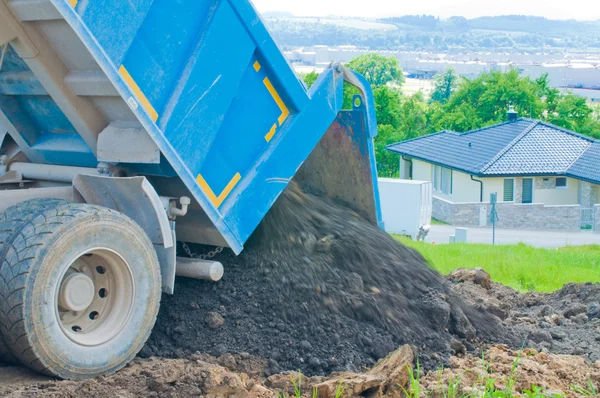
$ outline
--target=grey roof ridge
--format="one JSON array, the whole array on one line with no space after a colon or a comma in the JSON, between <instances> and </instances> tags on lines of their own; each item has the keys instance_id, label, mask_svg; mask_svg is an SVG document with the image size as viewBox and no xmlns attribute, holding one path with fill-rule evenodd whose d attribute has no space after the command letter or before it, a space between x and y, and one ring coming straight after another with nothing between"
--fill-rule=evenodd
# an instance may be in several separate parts
<instances>
[{"instance_id":1,"label":"grey roof ridge","mask_svg":"<svg viewBox=\"0 0 600 398\"><path fill-rule=\"evenodd\" d=\"M558 130L572 136L583 139L590 142L600 142L600 140L587 136L581 134L553 124L548 122L543 121L539 121L539 124L541 124L547 127Z\"/></svg>"},{"instance_id":2,"label":"grey roof ridge","mask_svg":"<svg viewBox=\"0 0 600 398\"><path fill-rule=\"evenodd\" d=\"M415 141L419 141L419 140L449 133L457 135L461 135L451 130L443 130L438 132L422 136L407 140L392 144L387 145L385 148L392 151L391 147L396 145L403 144Z\"/></svg>"},{"instance_id":3,"label":"grey roof ridge","mask_svg":"<svg viewBox=\"0 0 600 398\"><path fill-rule=\"evenodd\" d=\"M576 162L580 160L587 151L591 149L594 143L594 142L590 142L586 149L581 152L577 158L573 160L569 166L565 168L564 172L567 173ZM595 140L593 141L598 142L600 143L600 141Z\"/></svg>"},{"instance_id":4,"label":"grey roof ridge","mask_svg":"<svg viewBox=\"0 0 600 398\"><path fill-rule=\"evenodd\" d=\"M523 121L528 121L533 122L537 120L523 117L512 120L507 121L497 124L495 124L483 127L473 130L465 132L459 135L464 136L483 131L489 129L498 127L518 122Z\"/></svg>"},{"instance_id":5,"label":"grey roof ridge","mask_svg":"<svg viewBox=\"0 0 600 398\"><path fill-rule=\"evenodd\" d=\"M540 121L531 119L526 119L532 121L532 124L528 127L507 145L478 172L483 175L489 168L503 156L511 149L538 125L539 125Z\"/></svg>"}]
</instances>

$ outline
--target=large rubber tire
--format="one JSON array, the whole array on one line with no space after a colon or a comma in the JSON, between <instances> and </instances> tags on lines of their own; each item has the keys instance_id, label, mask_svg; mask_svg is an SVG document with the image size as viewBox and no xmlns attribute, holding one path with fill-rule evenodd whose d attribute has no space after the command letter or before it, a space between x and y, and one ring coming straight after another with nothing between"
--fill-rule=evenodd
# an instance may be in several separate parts
<instances>
[{"instance_id":1,"label":"large rubber tire","mask_svg":"<svg viewBox=\"0 0 600 398\"><path fill-rule=\"evenodd\" d=\"M0 214L0 259L4 249L5 243L13 235L13 231L18 229L40 213L49 208L55 207L62 204L66 204L66 201L59 199L34 199L22 202L7 209ZM5 343L0 330L0 363L18 364L18 360L13 355Z\"/></svg>"},{"instance_id":2,"label":"large rubber tire","mask_svg":"<svg viewBox=\"0 0 600 398\"><path fill-rule=\"evenodd\" d=\"M161 296L161 276L156 252L146 233L132 220L119 212L96 206L81 204L62 204L43 211L16 230L6 242L0 261L0 329L12 353L25 365L37 372L64 379L80 380L113 373L129 363L143 347L155 323ZM115 332L106 340L87 340L87 333L73 334L63 323L58 303L67 276L77 261L89 261L83 256L127 265L122 278L133 281L132 289L120 289L121 280L117 279L110 287L109 301L130 303L124 310L100 315L97 326L90 326L89 337L98 336L98 331L114 325ZM122 301L112 297L127 298ZM95 301L97 292L92 292ZM104 267L92 267L96 270Z\"/></svg>"}]
</instances>

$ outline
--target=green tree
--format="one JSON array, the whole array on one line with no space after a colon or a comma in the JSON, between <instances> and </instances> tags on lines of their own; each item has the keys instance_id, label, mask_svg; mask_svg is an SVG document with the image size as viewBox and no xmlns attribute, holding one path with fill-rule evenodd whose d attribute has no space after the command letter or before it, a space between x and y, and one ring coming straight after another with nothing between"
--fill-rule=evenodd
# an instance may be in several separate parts
<instances>
[{"instance_id":1,"label":"green tree","mask_svg":"<svg viewBox=\"0 0 600 398\"><path fill-rule=\"evenodd\" d=\"M445 112L439 124L444 126L444 128L461 132L480 127L505 121L509 106L513 105L520 115L535 118L541 118L546 107L539 95L541 89L536 82L527 77L520 77L519 73L515 68L507 72L493 72L485 73L472 80L464 79L459 88L450 98L445 106Z\"/></svg>"},{"instance_id":2,"label":"green tree","mask_svg":"<svg viewBox=\"0 0 600 398\"><path fill-rule=\"evenodd\" d=\"M444 73L438 74L434 77L434 89L431 98L432 101L436 101L441 103L445 103L449 100L452 95L458 88L460 84L460 77L454 69L449 67Z\"/></svg>"},{"instance_id":3,"label":"green tree","mask_svg":"<svg viewBox=\"0 0 600 398\"><path fill-rule=\"evenodd\" d=\"M386 85L389 83L400 86L404 83L404 76L399 64L398 58L392 57L388 57L373 53L369 53L355 58L347 64L349 68L362 75L367 79L374 88Z\"/></svg>"},{"instance_id":4,"label":"green tree","mask_svg":"<svg viewBox=\"0 0 600 398\"><path fill-rule=\"evenodd\" d=\"M312 71L308 73L304 74L301 75L301 76L304 82L307 84L308 88L311 88L315 81L318 79L319 75L315 70Z\"/></svg>"},{"instance_id":5,"label":"green tree","mask_svg":"<svg viewBox=\"0 0 600 398\"><path fill-rule=\"evenodd\" d=\"M585 99L571 93L567 93L558 99L555 108L552 112L548 112L548 121L559 126L575 131L580 131L582 127L589 123L592 115L592 109L587 104Z\"/></svg>"}]
</instances>

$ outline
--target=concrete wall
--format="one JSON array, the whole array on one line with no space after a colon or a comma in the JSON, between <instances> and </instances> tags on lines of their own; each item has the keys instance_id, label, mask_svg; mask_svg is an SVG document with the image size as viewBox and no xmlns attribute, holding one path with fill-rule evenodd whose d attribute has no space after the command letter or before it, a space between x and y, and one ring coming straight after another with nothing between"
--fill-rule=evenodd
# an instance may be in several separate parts
<instances>
[{"instance_id":1,"label":"concrete wall","mask_svg":"<svg viewBox=\"0 0 600 398\"><path fill-rule=\"evenodd\" d=\"M594 206L595 216L594 231L598 233L600 233L600 204L597 204Z\"/></svg>"},{"instance_id":2,"label":"concrete wall","mask_svg":"<svg viewBox=\"0 0 600 398\"><path fill-rule=\"evenodd\" d=\"M497 226L501 228L580 231L580 205L561 205L557 206L540 204L497 203L497 211L499 219ZM434 196L433 201L433 218L458 226L480 226L482 208L485 210L487 224L489 222L491 207L490 203L456 203Z\"/></svg>"}]
</instances>

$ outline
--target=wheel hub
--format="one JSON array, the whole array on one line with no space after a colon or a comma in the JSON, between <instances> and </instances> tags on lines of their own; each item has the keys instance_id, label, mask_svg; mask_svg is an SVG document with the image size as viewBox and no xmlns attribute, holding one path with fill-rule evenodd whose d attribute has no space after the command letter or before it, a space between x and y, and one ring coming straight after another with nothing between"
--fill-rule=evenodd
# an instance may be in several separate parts
<instances>
[{"instance_id":1,"label":"wheel hub","mask_svg":"<svg viewBox=\"0 0 600 398\"><path fill-rule=\"evenodd\" d=\"M77 312L83 311L88 308L94 299L95 289L94 283L92 279L83 273L73 273L64 279L59 292L59 306L66 310Z\"/></svg>"},{"instance_id":2,"label":"wheel hub","mask_svg":"<svg viewBox=\"0 0 600 398\"><path fill-rule=\"evenodd\" d=\"M108 249L96 248L83 253L70 264L65 273L56 295L56 314L62 330L69 339L81 345L88 346L95 346L107 342L119 333L124 326L133 308L133 300L135 288L128 263L120 256Z\"/></svg>"}]
</instances>

